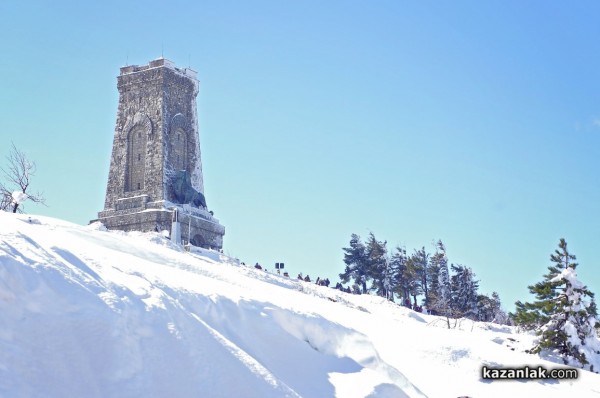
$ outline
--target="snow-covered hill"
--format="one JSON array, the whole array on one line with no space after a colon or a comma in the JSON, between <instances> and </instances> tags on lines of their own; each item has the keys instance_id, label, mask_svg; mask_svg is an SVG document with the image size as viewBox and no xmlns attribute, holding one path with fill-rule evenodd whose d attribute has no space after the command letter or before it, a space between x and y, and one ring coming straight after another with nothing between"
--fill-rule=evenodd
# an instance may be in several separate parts
<instances>
[{"instance_id":1,"label":"snow-covered hill","mask_svg":"<svg viewBox=\"0 0 600 398\"><path fill-rule=\"evenodd\" d=\"M391 397L526 396L531 397L600 396L600 376L581 370L577 381L482 381L481 365L511 367L533 366L558 367L521 351L531 345L531 336L516 334L508 327L463 321L450 331L440 319L420 314L373 296L357 296L245 267L216 253L205 255L186 253L158 235L104 231L96 225L84 227L53 219L0 212L0 397Z\"/></svg>"}]
</instances>

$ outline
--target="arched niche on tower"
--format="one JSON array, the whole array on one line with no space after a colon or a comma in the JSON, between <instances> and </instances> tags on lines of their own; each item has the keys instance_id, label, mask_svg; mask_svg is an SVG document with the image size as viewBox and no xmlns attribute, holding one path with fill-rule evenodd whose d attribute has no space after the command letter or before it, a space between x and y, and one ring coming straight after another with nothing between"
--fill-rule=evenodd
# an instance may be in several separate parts
<instances>
[{"instance_id":1,"label":"arched niche on tower","mask_svg":"<svg viewBox=\"0 0 600 398\"><path fill-rule=\"evenodd\" d=\"M169 131L168 144L168 161L170 168L174 171L186 170L189 171L188 160L188 152L189 140L188 136L190 129L186 118L181 114L176 114L171 120Z\"/></svg>"},{"instance_id":2,"label":"arched niche on tower","mask_svg":"<svg viewBox=\"0 0 600 398\"><path fill-rule=\"evenodd\" d=\"M146 114L137 113L129 122L124 130L126 133L127 148L125 174L125 183L124 192L140 191L145 188L146 161L147 151L147 142L151 139L152 129L152 122Z\"/></svg>"}]
</instances>

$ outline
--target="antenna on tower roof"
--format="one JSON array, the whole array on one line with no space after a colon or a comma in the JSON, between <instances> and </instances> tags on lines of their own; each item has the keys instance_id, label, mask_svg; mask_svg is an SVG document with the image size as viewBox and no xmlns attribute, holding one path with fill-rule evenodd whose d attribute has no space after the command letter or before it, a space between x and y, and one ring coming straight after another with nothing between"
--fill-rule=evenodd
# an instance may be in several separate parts
<instances>
[{"instance_id":1,"label":"antenna on tower roof","mask_svg":"<svg viewBox=\"0 0 600 398\"><path fill-rule=\"evenodd\" d=\"M161 43L161 58L164 58L164 43Z\"/></svg>"},{"instance_id":2,"label":"antenna on tower roof","mask_svg":"<svg viewBox=\"0 0 600 398\"><path fill-rule=\"evenodd\" d=\"M128 66L128 50L126 53L126 66Z\"/></svg>"}]
</instances>

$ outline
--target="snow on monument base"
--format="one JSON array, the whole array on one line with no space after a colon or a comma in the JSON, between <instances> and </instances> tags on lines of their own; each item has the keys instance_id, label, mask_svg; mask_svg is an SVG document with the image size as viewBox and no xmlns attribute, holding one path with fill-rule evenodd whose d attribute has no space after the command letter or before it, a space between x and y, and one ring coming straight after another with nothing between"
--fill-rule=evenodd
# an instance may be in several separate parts
<instances>
[{"instance_id":1,"label":"snow on monument base","mask_svg":"<svg viewBox=\"0 0 600 398\"><path fill-rule=\"evenodd\" d=\"M98 219L90 221L90 223L98 221L105 225L110 230L153 232L171 231L173 216L173 209L148 207L135 209L123 210L112 210L100 212ZM190 243L195 246L218 250L222 249L223 243L224 228L210 213L201 211L201 209L186 209L177 205L178 217L181 227L181 240L185 243Z\"/></svg>"}]
</instances>

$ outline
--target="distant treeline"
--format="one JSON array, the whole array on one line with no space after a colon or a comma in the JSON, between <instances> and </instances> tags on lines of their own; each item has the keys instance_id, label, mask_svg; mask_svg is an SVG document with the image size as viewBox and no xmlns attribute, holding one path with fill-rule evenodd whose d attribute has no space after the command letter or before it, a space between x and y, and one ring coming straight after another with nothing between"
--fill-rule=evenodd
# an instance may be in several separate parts
<instances>
[{"instance_id":1,"label":"distant treeline","mask_svg":"<svg viewBox=\"0 0 600 398\"><path fill-rule=\"evenodd\" d=\"M348 247L343 248L345 269L339 276L343 283L354 282L354 289L364 293L374 293L393 301L399 300L401 304L414 308L423 306L426 311L433 314L455 318L465 317L474 320L502 323L508 323L507 314L502 310L499 296L495 291L490 296L478 293L479 283L471 268L463 265L448 264L445 247L441 240L435 243L435 253L428 253L424 247L408 255L406 249L398 246L388 252L387 241L379 241L371 232L365 243L357 234L352 234ZM417 303L417 298L421 298L421 304Z\"/></svg>"}]
</instances>

